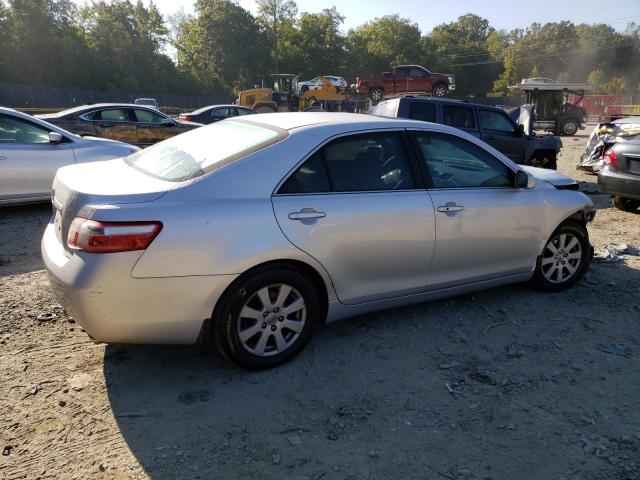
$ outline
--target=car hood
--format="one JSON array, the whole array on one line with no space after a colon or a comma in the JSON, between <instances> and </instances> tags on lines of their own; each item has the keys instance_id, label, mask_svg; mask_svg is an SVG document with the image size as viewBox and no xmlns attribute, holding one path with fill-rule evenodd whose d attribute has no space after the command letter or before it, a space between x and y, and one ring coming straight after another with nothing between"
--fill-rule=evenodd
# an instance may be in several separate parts
<instances>
[{"instance_id":1,"label":"car hood","mask_svg":"<svg viewBox=\"0 0 640 480\"><path fill-rule=\"evenodd\" d=\"M564 187L576 184L575 180L568 176L554 170L521 165L520 168L538 180L544 181L556 187Z\"/></svg>"}]
</instances>

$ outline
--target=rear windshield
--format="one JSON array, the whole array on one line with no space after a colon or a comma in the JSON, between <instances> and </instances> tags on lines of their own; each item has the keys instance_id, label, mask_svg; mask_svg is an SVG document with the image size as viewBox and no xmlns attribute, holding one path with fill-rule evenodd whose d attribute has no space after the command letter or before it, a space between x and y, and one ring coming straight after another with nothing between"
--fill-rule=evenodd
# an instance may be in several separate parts
<instances>
[{"instance_id":1,"label":"rear windshield","mask_svg":"<svg viewBox=\"0 0 640 480\"><path fill-rule=\"evenodd\" d=\"M273 144L287 137L288 132L282 129L246 122L226 120L206 127L201 127L171 138L145 149L139 151L125 159L128 164L143 172L160 179L178 182L198 177Z\"/></svg>"}]
</instances>

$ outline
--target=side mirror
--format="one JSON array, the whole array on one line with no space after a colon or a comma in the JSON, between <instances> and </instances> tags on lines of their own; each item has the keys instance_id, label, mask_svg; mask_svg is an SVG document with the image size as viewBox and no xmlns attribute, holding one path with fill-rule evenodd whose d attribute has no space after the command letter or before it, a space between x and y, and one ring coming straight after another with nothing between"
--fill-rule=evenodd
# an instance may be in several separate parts
<instances>
[{"instance_id":1,"label":"side mirror","mask_svg":"<svg viewBox=\"0 0 640 480\"><path fill-rule=\"evenodd\" d=\"M62 134L61 134L57 132L49 132L49 142L53 144L58 144L62 142L63 138Z\"/></svg>"},{"instance_id":2,"label":"side mirror","mask_svg":"<svg viewBox=\"0 0 640 480\"><path fill-rule=\"evenodd\" d=\"M515 134L518 136L520 136L524 134L524 125L520 124L518 124L517 126L516 124Z\"/></svg>"},{"instance_id":3,"label":"side mirror","mask_svg":"<svg viewBox=\"0 0 640 480\"><path fill-rule=\"evenodd\" d=\"M518 170L516 174L515 183L515 188L528 189L535 187L535 182L534 178L529 176L526 172L522 170Z\"/></svg>"}]
</instances>

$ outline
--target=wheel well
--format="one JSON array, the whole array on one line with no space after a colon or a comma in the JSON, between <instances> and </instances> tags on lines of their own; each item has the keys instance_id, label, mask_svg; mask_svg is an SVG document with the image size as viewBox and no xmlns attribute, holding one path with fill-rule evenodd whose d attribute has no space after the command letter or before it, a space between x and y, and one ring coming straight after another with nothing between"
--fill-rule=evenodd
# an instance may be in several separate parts
<instances>
[{"instance_id":1,"label":"wheel well","mask_svg":"<svg viewBox=\"0 0 640 480\"><path fill-rule=\"evenodd\" d=\"M547 155L548 155L552 158L555 158L557 155L555 151L551 149L537 149L539 150L535 150L532 154L532 158L542 154Z\"/></svg>"}]
</instances>

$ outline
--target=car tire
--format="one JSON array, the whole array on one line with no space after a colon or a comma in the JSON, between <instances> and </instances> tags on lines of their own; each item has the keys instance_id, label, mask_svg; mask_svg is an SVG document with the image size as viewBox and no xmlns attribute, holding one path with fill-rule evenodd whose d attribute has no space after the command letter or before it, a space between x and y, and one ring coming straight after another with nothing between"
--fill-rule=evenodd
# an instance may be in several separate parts
<instances>
[{"instance_id":1,"label":"car tire","mask_svg":"<svg viewBox=\"0 0 640 480\"><path fill-rule=\"evenodd\" d=\"M442 84L436 84L433 88L432 92L432 96L441 98L446 96L448 92L448 88L446 85Z\"/></svg>"},{"instance_id":2,"label":"car tire","mask_svg":"<svg viewBox=\"0 0 640 480\"><path fill-rule=\"evenodd\" d=\"M557 157L556 153L551 151L547 152L541 151L534 154L531 162L532 166L549 169L557 170Z\"/></svg>"},{"instance_id":3,"label":"car tire","mask_svg":"<svg viewBox=\"0 0 640 480\"><path fill-rule=\"evenodd\" d=\"M562 136L573 136L578 132L579 128L579 123L574 119L564 119L557 130L556 134Z\"/></svg>"},{"instance_id":4,"label":"car tire","mask_svg":"<svg viewBox=\"0 0 640 480\"><path fill-rule=\"evenodd\" d=\"M614 195L612 198L614 207L622 211L629 212L635 212L640 206L640 200L626 198L619 195Z\"/></svg>"},{"instance_id":5,"label":"car tire","mask_svg":"<svg viewBox=\"0 0 640 480\"><path fill-rule=\"evenodd\" d=\"M383 98L384 97L384 93L382 89L378 88L375 88L370 90L370 97L372 101L376 103L380 102Z\"/></svg>"},{"instance_id":6,"label":"car tire","mask_svg":"<svg viewBox=\"0 0 640 480\"><path fill-rule=\"evenodd\" d=\"M589 241L588 232L585 225L575 221L565 221L552 234L546 243L542 253L538 258L534 274L531 280L532 285L539 289L552 292L564 290L572 286L581 278L588 268L592 258L592 248Z\"/></svg>"},{"instance_id":7,"label":"car tire","mask_svg":"<svg viewBox=\"0 0 640 480\"><path fill-rule=\"evenodd\" d=\"M299 270L284 265L257 270L236 280L225 292L214 312L211 333L217 349L227 360L243 368L257 370L272 368L287 362L297 355L309 341L321 321L321 310L320 297L315 285Z\"/></svg>"}]
</instances>

